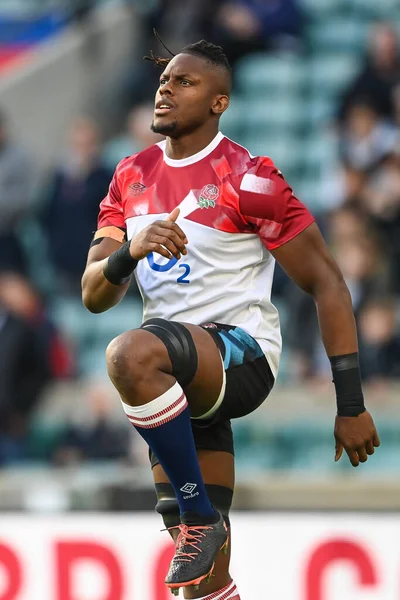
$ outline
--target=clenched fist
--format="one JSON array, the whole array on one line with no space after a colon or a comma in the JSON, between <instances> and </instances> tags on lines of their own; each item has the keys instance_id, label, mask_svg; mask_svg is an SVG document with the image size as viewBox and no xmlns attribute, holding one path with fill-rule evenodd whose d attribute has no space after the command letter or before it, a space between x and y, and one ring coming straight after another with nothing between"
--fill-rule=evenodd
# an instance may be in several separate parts
<instances>
[{"instance_id":1,"label":"clenched fist","mask_svg":"<svg viewBox=\"0 0 400 600\"><path fill-rule=\"evenodd\" d=\"M182 230L175 222L179 215L180 209L177 207L170 213L164 221L158 220L148 226L131 239L130 246L130 255L136 260L142 259L152 252L155 252L170 260L173 256L179 260L182 254L186 255L187 251L185 246L188 242L186 236Z\"/></svg>"},{"instance_id":2,"label":"clenched fist","mask_svg":"<svg viewBox=\"0 0 400 600\"><path fill-rule=\"evenodd\" d=\"M344 449L347 453L352 466L357 467L360 462L366 462L369 455L374 454L374 448L380 446L380 440L371 415L366 411L355 417L350 417L336 416L334 434L336 441L335 463L341 458Z\"/></svg>"}]
</instances>

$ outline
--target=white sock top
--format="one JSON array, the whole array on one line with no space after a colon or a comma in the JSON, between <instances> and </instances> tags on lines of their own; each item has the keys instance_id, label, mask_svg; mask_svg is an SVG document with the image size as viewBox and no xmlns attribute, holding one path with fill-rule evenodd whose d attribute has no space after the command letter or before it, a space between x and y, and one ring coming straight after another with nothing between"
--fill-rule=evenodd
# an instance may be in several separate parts
<instances>
[{"instance_id":1,"label":"white sock top","mask_svg":"<svg viewBox=\"0 0 400 600\"><path fill-rule=\"evenodd\" d=\"M204 597L197 600L240 600L237 589L236 585L233 580L232 582L220 590Z\"/></svg>"},{"instance_id":2,"label":"white sock top","mask_svg":"<svg viewBox=\"0 0 400 600\"><path fill-rule=\"evenodd\" d=\"M175 418L185 410L188 405L185 395L180 385L176 382L173 386L162 395L146 404L138 406L132 406L128 405L121 400L123 408L128 418L132 424L138 427L149 428L158 427Z\"/></svg>"}]
</instances>

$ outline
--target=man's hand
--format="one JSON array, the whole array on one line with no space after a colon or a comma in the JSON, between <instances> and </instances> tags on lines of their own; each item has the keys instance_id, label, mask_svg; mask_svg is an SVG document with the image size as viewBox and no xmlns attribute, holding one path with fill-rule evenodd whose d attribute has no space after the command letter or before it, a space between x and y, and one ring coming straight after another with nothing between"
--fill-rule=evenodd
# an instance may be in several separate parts
<instances>
[{"instance_id":1,"label":"man's hand","mask_svg":"<svg viewBox=\"0 0 400 600\"><path fill-rule=\"evenodd\" d=\"M164 221L158 220L148 226L132 238L130 245L130 253L132 257L137 260L143 259L153 251L169 259L173 256L179 260L182 254L186 255L187 253L185 246L188 242L186 236L182 230L175 222L179 214L180 210L177 206L168 216Z\"/></svg>"},{"instance_id":2,"label":"man's hand","mask_svg":"<svg viewBox=\"0 0 400 600\"><path fill-rule=\"evenodd\" d=\"M379 437L372 418L369 412L365 411L356 417L346 417L336 416L334 434L336 441L335 463L341 458L344 449L345 449L353 466L357 467L360 462L366 462L369 455L374 454L374 448L379 447L380 443Z\"/></svg>"}]
</instances>

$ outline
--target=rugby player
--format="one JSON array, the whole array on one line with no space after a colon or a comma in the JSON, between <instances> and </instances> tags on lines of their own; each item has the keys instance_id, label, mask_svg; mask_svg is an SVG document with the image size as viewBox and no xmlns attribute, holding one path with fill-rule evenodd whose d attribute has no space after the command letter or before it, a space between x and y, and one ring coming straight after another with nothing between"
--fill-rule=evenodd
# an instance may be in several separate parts
<instances>
[{"instance_id":1,"label":"rugby player","mask_svg":"<svg viewBox=\"0 0 400 600\"><path fill-rule=\"evenodd\" d=\"M219 119L228 107L232 83L230 67L222 49L203 40L187 47L170 59L151 57L162 69L151 129L167 139L118 163L107 197L101 203L98 228L91 246L82 283L83 302L91 313L104 312L122 300L134 275L143 297L144 315L142 327L122 333L108 345L106 356L109 375L120 395L125 414L149 446L158 503L157 508L175 540L175 553L165 583L175 595L183 587L185 597L209 600L240 600L239 592L229 573L230 537L229 511L234 487L234 464L231 420L251 413L267 398L277 378L281 346L278 314L270 299L275 259L291 279L315 299L322 337L332 368L337 404L335 425L336 461L345 449L353 466L366 461L380 442L370 413L365 409L359 374L357 336L349 292L310 212L295 196L274 162L266 156L253 157L248 150L219 132Z\"/></svg>"}]
</instances>

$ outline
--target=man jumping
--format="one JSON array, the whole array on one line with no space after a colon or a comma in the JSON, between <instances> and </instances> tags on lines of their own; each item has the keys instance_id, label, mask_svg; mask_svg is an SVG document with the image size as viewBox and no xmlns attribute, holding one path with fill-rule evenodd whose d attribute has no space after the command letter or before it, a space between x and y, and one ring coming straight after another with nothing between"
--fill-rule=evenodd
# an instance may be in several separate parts
<instances>
[{"instance_id":1,"label":"man jumping","mask_svg":"<svg viewBox=\"0 0 400 600\"><path fill-rule=\"evenodd\" d=\"M277 376L281 349L279 318L270 298L275 258L295 283L315 298L322 338L332 367L337 403L335 430L337 461L345 448L353 467L366 460L380 443L372 418L365 408L360 380L357 337L349 291L308 209L297 199L270 157L255 157L219 132L219 119L229 105L232 72L222 49L203 40L188 46L171 59L151 58L163 69L156 99L152 130L166 136L166 140L120 162L100 210L99 220L82 281L84 305L94 314L109 310L124 297L133 273L143 297L144 321L140 328L123 333L111 342L106 353L109 376L119 393L127 417L149 446L158 501L157 508L174 538L176 550L165 583L176 595L182 587L186 598L210 600L239 600L239 593L229 573L230 537L229 511L234 487L234 465L231 420L251 413L268 397Z\"/></svg>"}]
</instances>

